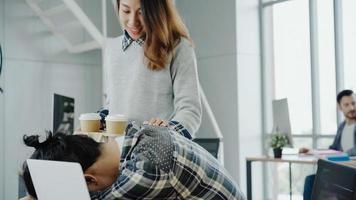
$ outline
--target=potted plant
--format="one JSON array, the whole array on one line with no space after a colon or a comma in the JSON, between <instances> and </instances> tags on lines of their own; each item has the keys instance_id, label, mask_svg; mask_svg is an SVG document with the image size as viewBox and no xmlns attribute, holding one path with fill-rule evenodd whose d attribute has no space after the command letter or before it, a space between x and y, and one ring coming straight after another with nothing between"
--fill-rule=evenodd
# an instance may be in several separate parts
<instances>
[{"instance_id":1,"label":"potted plant","mask_svg":"<svg viewBox=\"0 0 356 200\"><path fill-rule=\"evenodd\" d=\"M286 135L284 134L279 133L275 133L271 135L270 146L273 150L275 159L276 158L281 158L282 156L282 148L288 144L288 139Z\"/></svg>"}]
</instances>

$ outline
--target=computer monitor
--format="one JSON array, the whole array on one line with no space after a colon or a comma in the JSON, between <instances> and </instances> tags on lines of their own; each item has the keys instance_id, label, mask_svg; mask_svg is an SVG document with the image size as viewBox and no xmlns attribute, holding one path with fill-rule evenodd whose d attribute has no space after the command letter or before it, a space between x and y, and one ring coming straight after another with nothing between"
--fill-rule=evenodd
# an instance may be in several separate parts
<instances>
[{"instance_id":1,"label":"computer monitor","mask_svg":"<svg viewBox=\"0 0 356 200\"><path fill-rule=\"evenodd\" d=\"M73 134L74 128L74 112L75 102L74 98L54 93L53 98L53 132L55 133L60 132L68 135Z\"/></svg>"},{"instance_id":2,"label":"computer monitor","mask_svg":"<svg viewBox=\"0 0 356 200\"><path fill-rule=\"evenodd\" d=\"M289 146L292 147L293 147L293 142L292 138L290 120L289 113L288 102L287 98L282 99L274 100L273 100L272 104L273 108L273 132L277 132L282 133L286 135L289 141Z\"/></svg>"},{"instance_id":3,"label":"computer monitor","mask_svg":"<svg viewBox=\"0 0 356 200\"><path fill-rule=\"evenodd\" d=\"M318 162L318 168L313 188L312 197L313 200L356 200L356 168L339 163L328 161L321 158Z\"/></svg>"}]
</instances>

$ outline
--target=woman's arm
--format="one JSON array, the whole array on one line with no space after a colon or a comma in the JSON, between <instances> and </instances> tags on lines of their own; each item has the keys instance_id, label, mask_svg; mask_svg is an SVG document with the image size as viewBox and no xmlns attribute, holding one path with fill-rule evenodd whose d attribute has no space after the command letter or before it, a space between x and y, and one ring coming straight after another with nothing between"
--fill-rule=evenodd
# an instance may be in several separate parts
<instances>
[{"instance_id":1,"label":"woman's arm","mask_svg":"<svg viewBox=\"0 0 356 200\"><path fill-rule=\"evenodd\" d=\"M31 197L33 196L28 195L18 200L35 200L35 198Z\"/></svg>"},{"instance_id":2,"label":"woman's arm","mask_svg":"<svg viewBox=\"0 0 356 200\"><path fill-rule=\"evenodd\" d=\"M199 127L201 122L202 109L201 104L197 66L196 58L194 50L192 46L188 40L182 37L180 44L176 47L171 64L171 72L173 88L174 98L174 114L171 120L178 122L183 125L193 136Z\"/></svg>"}]
</instances>

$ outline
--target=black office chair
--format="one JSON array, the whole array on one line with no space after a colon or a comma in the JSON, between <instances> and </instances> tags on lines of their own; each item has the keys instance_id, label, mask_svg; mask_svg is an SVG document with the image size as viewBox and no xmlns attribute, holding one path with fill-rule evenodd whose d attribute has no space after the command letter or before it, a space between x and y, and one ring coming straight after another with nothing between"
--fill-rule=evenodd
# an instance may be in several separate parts
<instances>
[{"instance_id":1,"label":"black office chair","mask_svg":"<svg viewBox=\"0 0 356 200\"><path fill-rule=\"evenodd\" d=\"M196 138L192 140L195 142L205 149L210 153L216 158L218 158L219 149L220 139L218 138Z\"/></svg>"},{"instance_id":2,"label":"black office chair","mask_svg":"<svg viewBox=\"0 0 356 200\"><path fill-rule=\"evenodd\" d=\"M18 198L21 198L27 195L27 192L25 184L23 179L19 174L18 179L18 187L19 185L18 190Z\"/></svg>"}]
</instances>

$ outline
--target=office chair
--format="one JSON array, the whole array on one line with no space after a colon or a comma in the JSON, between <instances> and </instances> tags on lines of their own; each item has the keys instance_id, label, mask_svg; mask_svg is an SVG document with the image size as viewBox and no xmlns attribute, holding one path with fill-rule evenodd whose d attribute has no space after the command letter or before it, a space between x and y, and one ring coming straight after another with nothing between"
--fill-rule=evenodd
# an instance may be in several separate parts
<instances>
[{"instance_id":1,"label":"office chair","mask_svg":"<svg viewBox=\"0 0 356 200\"><path fill-rule=\"evenodd\" d=\"M210 153L216 158L218 158L219 150L220 139L218 138L194 138L193 141L195 142L205 149Z\"/></svg>"}]
</instances>

